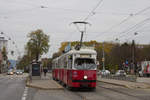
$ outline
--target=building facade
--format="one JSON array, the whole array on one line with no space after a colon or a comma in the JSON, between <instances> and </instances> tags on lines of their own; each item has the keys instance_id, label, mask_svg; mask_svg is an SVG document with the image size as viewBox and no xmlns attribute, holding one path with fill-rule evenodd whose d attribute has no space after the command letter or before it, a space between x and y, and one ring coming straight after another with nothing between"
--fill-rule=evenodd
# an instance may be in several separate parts
<instances>
[{"instance_id":1,"label":"building facade","mask_svg":"<svg viewBox=\"0 0 150 100\"><path fill-rule=\"evenodd\" d=\"M0 37L0 73L2 73L7 72L8 68L7 60L4 59L2 53L3 48L5 47L6 48L6 52L7 54L7 50L8 40L7 41L4 37Z\"/></svg>"},{"instance_id":2,"label":"building facade","mask_svg":"<svg viewBox=\"0 0 150 100\"><path fill-rule=\"evenodd\" d=\"M7 41L4 37L0 37L0 48L1 52L4 46L6 49L7 51L8 39Z\"/></svg>"}]
</instances>

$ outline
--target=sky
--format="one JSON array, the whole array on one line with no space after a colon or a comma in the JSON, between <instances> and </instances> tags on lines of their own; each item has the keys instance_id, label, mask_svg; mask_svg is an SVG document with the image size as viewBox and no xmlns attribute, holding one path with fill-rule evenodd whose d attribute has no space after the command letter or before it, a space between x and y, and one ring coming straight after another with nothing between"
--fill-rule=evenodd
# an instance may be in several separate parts
<instances>
[{"instance_id":1,"label":"sky","mask_svg":"<svg viewBox=\"0 0 150 100\"><path fill-rule=\"evenodd\" d=\"M99 42L110 41L116 41L116 38L118 38L118 42L129 42L134 39L138 44L146 44L150 43L150 38L149 40L150 34L149 35L150 28L149 30L150 22L150 0L0 0L0 32L4 32L3 36L7 39L11 38L11 40L8 40L8 50L9 58L13 59L17 59L18 56L24 54L24 47L28 40L27 34L38 29L43 29L44 33L50 36L50 48L48 53L41 57L51 57L54 52L57 52L60 46L61 42L68 41L76 41L80 40L80 32L76 29L75 25L70 23L77 21L83 21L90 13L90 15L86 21L92 25L86 27L86 33L84 33L83 41L95 40ZM13 56L9 53L14 50L14 54ZM133 34L137 31L138 35ZM93 12L93 10L96 6L96 8ZM100 1L101 3L97 6Z\"/></svg>"}]
</instances>

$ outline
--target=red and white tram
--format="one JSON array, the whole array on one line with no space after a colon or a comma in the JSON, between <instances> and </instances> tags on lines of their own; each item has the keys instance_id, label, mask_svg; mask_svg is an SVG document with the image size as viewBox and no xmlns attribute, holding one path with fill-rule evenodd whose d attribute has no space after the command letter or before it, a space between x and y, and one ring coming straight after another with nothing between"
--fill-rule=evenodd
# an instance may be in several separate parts
<instances>
[{"instance_id":1,"label":"red and white tram","mask_svg":"<svg viewBox=\"0 0 150 100\"><path fill-rule=\"evenodd\" d=\"M78 88L82 87L86 87L94 89L96 88L96 82L97 78L96 71L97 67L96 62L96 58L97 54L95 50L90 48L82 48L79 50L74 50L76 49L71 50L68 52L53 60L53 67L52 76L54 80L57 80L61 82L66 85L66 86L71 88L73 87Z\"/></svg>"}]
</instances>

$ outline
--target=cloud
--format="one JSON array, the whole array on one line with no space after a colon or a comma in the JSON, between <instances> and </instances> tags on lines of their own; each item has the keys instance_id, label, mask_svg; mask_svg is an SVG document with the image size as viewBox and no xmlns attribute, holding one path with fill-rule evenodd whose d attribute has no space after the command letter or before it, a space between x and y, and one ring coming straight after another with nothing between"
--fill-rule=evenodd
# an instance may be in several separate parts
<instances>
[{"instance_id":1,"label":"cloud","mask_svg":"<svg viewBox=\"0 0 150 100\"><path fill-rule=\"evenodd\" d=\"M44 0L1 0L0 3L0 31L4 32L14 40L18 46L23 55L23 52L24 46L27 41L27 37L26 37L28 33L37 29L43 29L43 31L47 34L51 36L51 45L52 43L49 53L45 56L49 56L53 53L59 48L60 44L60 42L67 40L79 40L80 38L80 33L76 30L74 26L70 26L69 24L74 21L83 20L89 13L93 8L99 1L100 0ZM84 38L85 40L89 40L106 41L108 37L112 36L111 39L113 39L115 34L120 34L118 33L134 25L138 22L148 17L149 15L150 9L146 11L141 14L136 16L124 23L120 25L115 27L111 30L107 32L111 27L116 25L132 13L133 14L149 6L150 5L150 1L148 0L103 0L103 2L101 6L97 8L94 15L90 17L87 21L91 23L92 25L93 26L87 28L87 34ZM150 35L143 31L142 35L146 37L142 38L143 37L137 37L137 40L140 40L141 43L149 43L150 41L148 39L144 39ZM15 47L9 42L8 48L14 49L15 51ZM41 6L45 6L47 8L41 8ZM14 58L17 58L18 54L16 52L16 57ZM106 31L105 35L102 33ZM149 24L147 24L148 28ZM129 38L128 36L125 38ZM144 27L143 30L145 30ZM132 31L133 32L137 30Z\"/></svg>"}]
</instances>

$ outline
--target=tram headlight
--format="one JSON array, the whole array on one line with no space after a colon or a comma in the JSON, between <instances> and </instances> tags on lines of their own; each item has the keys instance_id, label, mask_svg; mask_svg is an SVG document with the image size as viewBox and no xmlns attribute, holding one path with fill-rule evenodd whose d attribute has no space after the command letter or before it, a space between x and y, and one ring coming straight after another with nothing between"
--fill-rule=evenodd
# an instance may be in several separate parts
<instances>
[{"instance_id":1,"label":"tram headlight","mask_svg":"<svg viewBox=\"0 0 150 100\"><path fill-rule=\"evenodd\" d=\"M87 76L84 76L84 79L87 79Z\"/></svg>"}]
</instances>

